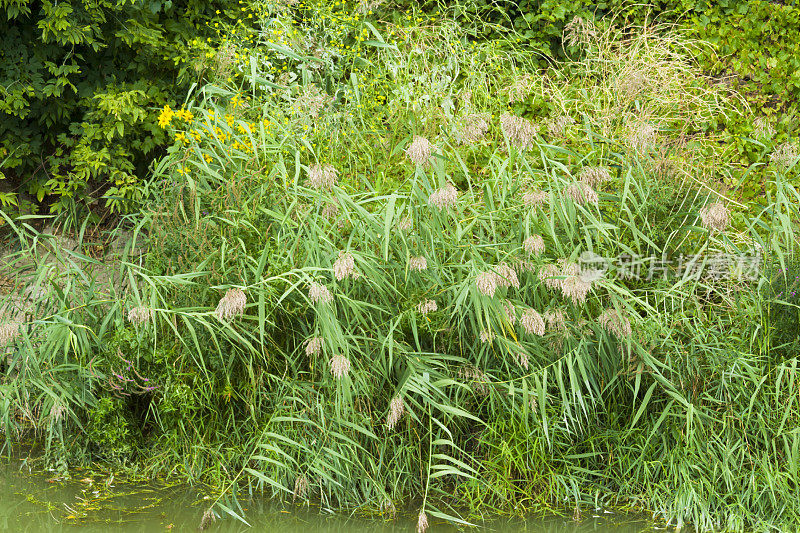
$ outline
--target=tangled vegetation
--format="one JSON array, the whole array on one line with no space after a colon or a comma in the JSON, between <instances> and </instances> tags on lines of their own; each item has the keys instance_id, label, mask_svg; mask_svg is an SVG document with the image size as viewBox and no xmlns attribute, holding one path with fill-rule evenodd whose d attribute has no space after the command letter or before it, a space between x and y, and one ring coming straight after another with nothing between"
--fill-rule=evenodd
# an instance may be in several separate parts
<instances>
[{"instance_id":1,"label":"tangled vegetation","mask_svg":"<svg viewBox=\"0 0 800 533\"><path fill-rule=\"evenodd\" d=\"M412 507L422 533L432 517L464 524L487 512L560 512L579 517L599 507L634 507L670 524L706 530L790 529L800 518L797 490L800 461L799 311L797 293L797 145L775 134L772 120L755 115L744 94L708 75L698 63L707 47L669 26L574 17L560 34L567 53L543 63L518 32L467 25L458 6L443 11L394 13L379 3L272 1L251 8L252 24L236 26L208 67L225 74L192 88L182 106L159 103L151 118L172 142L138 192L149 201L105 232L85 223L74 237L1 213L16 250L5 255L0 273L8 283L0 340L0 427L9 446L33 434L58 468L98 459L149 475L164 474L211 485L218 494L201 525L224 513L246 522L238 497L244 492L389 516ZM731 157L729 124L750 123L760 133L738 139L750 160ZM759 195L748 186L758 174Z\"/></svg>"},{"instance_id":2,"label":"tangled vegetation","mask_svg":"<svg viewBox=\"0 0 800 533\"><path fill-rule=\"evenodd\" d=\"M198 0L186 2L161 1L35 2L28 0L1 0L0 5L0 63L3 72L0 81L0 178L11 185L0 190L0 204L4 209L25 213L36 211L37 204L47 201L46 212L63 214L63 218L82 219L89 207L95 219L108 212L128 211L144 200L140 183L154 157L163 155L164 135L151 112L153 107L181 101L192 82L217 76L207 67L216 52L208 41L217 36L220 23L242 22L241 3Z\"/></svg>"}]
</instances>

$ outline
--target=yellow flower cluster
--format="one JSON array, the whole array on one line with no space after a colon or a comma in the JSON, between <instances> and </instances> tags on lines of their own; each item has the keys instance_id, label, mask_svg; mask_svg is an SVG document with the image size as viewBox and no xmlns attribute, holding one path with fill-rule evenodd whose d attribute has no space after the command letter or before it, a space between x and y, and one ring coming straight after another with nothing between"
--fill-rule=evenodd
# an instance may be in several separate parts
<instances>
[{"instance_id":1,"label":"yellow flower cluster","mask_svg":"<svg viewBox=\"0 0 800 533\"><path fill-rule=\"evenodd\" d=\"M158 123L161 128L165 128L170 125L173 117L176 117L188 123L193 122L194 118L193 114L189 111L183 108L177 111L172 110L169 105L165 105L158 117Z\"/></svg>"},{"instance_id":2,"label":"yellow flower cluster","mask_svg":"<svg viewBox=\"0 0 800 533\"><path fill-rule=\"evenodd\" d=\"M247 140L243 141L244 142L234 141L230 147L234 150L239 150L249 154L253 153L253 148L251 142Z\"/></svg>"},{"instance_id":3,"label":"yellow flower cluster","mask_svg":"<svg viewBox=\"0 0 800 533\"><path fill-rule=\"evenodd\" d=\"M194 117L192 113L187 110L183 108L182 109L175 112L174 115L180 119L184 120L185 122L190 123L194 120Z\"/></svg>"},{"instance_id":4,"label":"yellow flower cluster","mask_svg":"<svg viewBox=\"0 0 800 533\"><path fill-rule=\"evenodd\" d=\"M158 118L158 123L161 128L165 128L168 124L169 125L174 114L173 110L171 109L169 105L165 105Z\"/></svg>"}]
</instances>

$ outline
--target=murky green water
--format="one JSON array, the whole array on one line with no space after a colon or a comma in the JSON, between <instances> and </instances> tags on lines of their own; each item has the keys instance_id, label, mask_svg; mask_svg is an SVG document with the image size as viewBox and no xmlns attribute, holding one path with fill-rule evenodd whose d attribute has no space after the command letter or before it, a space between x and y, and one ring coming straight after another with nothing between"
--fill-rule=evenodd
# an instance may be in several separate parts
<instances>
[{"instance_id":1,"label":"murky green water","mask_svg":"<svg viewBox=\"0 0 800 533\"><path fill-rule=\"evenodd\" d=\"M0 461L0 532L112 532L116 533L197 531L203 511L208 506L200 494L190 488L123 483L103 476L77 475L71 480L66 481L21 469L21 461ZM251 502L246 508L251 529L231 519L216 522L208 527L208 532L295 533L307 532L336 533L414 533L415 521L410 518L388 521L327 515L314 508L279 507L268 503ZM650 530L648 524L606 514L588 518L578 523L568 519L558 519L519 521L495 520L474 531L549 533L637 533ZM441 533L458 531L450 525L433 523L428 533Z\"/></svg>"}]
</instances>

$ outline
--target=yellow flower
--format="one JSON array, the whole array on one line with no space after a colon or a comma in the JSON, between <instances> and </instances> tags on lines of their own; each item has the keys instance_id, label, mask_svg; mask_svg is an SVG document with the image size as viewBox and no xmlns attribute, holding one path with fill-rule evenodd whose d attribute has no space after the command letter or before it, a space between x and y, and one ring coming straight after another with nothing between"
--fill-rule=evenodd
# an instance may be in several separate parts
<instances>
[{"instance_id":1,"label":"yellow flower","mask_svg":"<svg viewBox=\"0 0 800 533\"><path fill-rule=\"evenodd\" d=\"M168 105L165 105L163 109L159 115L158 120L159 126L162 128L166 127L170 122L174 113Z\"/></svg>"},{"instance_id":2,"label":"yellow flower","mask_svg":"<svg viewBox=\"0 0 800 533\"><path fill-rule=\"evenodd\" d=\"M192 113L187 110L183 109L174 112L174 115L183 120L187 122L192 122L194 117Z\"/></svg>"}]
</instances>

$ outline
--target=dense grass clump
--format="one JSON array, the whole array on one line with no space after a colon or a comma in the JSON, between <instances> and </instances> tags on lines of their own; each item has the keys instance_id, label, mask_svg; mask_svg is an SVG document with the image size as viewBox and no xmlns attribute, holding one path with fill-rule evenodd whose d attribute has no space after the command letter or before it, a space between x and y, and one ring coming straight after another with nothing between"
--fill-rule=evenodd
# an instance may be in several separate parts
<instances>
[{"instance_id":1,"label":"dense grass clump","mask_svg":"<svg viewBox=\"0 0 800 533\"><path fill-rule=\"evenodd\" d=\"M388 514L411 503L423 530L430 516L462 523L490 510L582 513L599 506L634 506L670 523L705 529L788 528L800 518L796 493L800 455L796 298L793 292L798 193L791 180L796 158L773 165L761 204L743 204L721 182L731 171L713 123L720 115L749 113L735 94L707 80L692 61L692 46L664 28L579 27L585 56L538 70L525 50L472 42L454 21L408 19L382 26L351 16L342 38L359 43L353 57L321 38L303 40L282 29L300 25L313 35L343 15L307 7L298 21L291 10L267 9L258 43L240 57L241 84L198 87L182 110L163 110L160 123L177 139L151 181L152 210L129 217L113 236L127 243L119 249L84 234L73 250L25 224L8 221L23 250L4 259L9 276L39 291L34 301L18 295L7 307L2 339L7 352L0 389L0 420L8 443L32 428L64 464L85 457L131 462L150 474L169 473L218 487L215 508L245 520L236 498L246 488L288 500ZM70 439L85 430L88 447Z\"/></svg>"}]
</instances>

